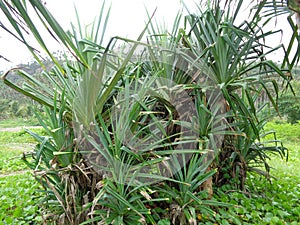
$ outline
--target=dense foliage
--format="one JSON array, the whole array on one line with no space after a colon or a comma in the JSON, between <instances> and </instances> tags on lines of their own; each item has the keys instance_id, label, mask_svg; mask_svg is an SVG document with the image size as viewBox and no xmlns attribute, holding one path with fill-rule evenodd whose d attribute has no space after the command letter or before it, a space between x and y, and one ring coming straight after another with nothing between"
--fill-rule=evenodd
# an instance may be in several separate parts
<instances>
[{"instance_id":1,"label":"dense foliage","mask_svg":"<svg viewBox=\"0 0 300 225\"><path fill-rule=\"evenodd\" d=\"M287 163L275 157L272 158L271 164L274 169L271 174L275 176L270 183L260 177L253 174L248 174L246 185L246 191L243 192L235 190L230 186L226 186L216 189L215 193L213 197L221 202L233 204L232 206L224 208L220 207L216 209L216 213L212 216L205 214L198 214L197 218L200 224L262 224L288 224L295 225L299 223L300 219L300 203L299 181L300 149L298 143L300 140L300 124L289 125L283 121L279 120L266 124L267 128L271 130L276 130L278 138L284 141L285 145L289 148L289 160ZM1 199L0 214L0 224L41 224L42 213L39 209L40 201L43 195L37 190L41 188L28 172L24 174L15 174L16 172L20 173L27 167L22 162L20 156L24 150L24 144L33 141L23 130L12 132L0 132L0 144L2 151L0 151L0 165L4 165L0 168ZM2 121L1 126L9 127L26 125L20 121L16 124L12 124L11 121ZM170 224L170 221L166 219L158 224ZM27 150L30 150L27 144Z\"/></svg>"},{"instance_id":2,"label":"dense foliage","mask_svg":"<svg viewBox=\"0 0 300 225\"><path fill-rule=\"evenodd\" d=\"M26 45L40 64L44 65L38 54L22 34L25 24L54 64L50 70L45 67L41 73L43 81L23 70L17 70L18 74L25 82L22 88L10 78L9 72L1 76L5 84L44 106L44 113L35 113L46 134L28 131L38 143L32 153L24 155L24 160L33 171L36 178L45 190L44 207L45 221L60 224L197 224L203 214L215 217L217 207L230 205L212 198L214 187L221 187L225 185L245 191L247 174L251 172L269 177L270 167L269 159L271 153L286 157L286 149L277 138L266 139L268 135L264 128L267 121L259 115L264 107L258 99L265 93L273 107L278 108L279 83L289 87L293 67L299 59L298 54L290 61L290 47L287 51L281 68L268 58L269 54L283 47L272 48L264 42L265 38L273 35L279 31L263 30L272 17L288 11L283 5L272 1L256 1L248 21L238 21L237 16L242 12L243 1L226 1L224 9L218 1L211 1L206 5L197 5L198 12L184 17L180 12L176 18L172 31L168 32L153 22L149 15L149 21L137 40L115 37L106 45L102 44L108 17L103 6L99 16L91 30L81 28L73 26L73 32L65 32L39 0L19 1L0 0L1 9L13 27L14 34ZM51 53L27 11L29 6L33 8L52 35L64 45L73 57L60 61ZM294 33L290 45L297 41L298 34L295 24L289 20ZM146 43L141 41L147 30L149 34ZM181 20L185 24L180 28Z\"/></svg>"},{"instance_id":3,"label":"dense foliage","mask_svg":"<svg viewBox=\"0 0 300 225\"><path fill-rule=\"evenodd\" d=\"M0 197L1 202L0 209L0 224L42 224L42 217L39 208L39 202L42 197L41 191L41 187L31 174L26 165L22 160L22 155L26 152L30 152L35 143L33 138L23 129L19 131L7 131L0 130ZM0 128L5 129L2 127L12 126L11 122L4 124L4 120L0 122ZM26 125L19 120L15 125ZM36 128L35 132L39 132Z\"/></svg>"}]
</instances>

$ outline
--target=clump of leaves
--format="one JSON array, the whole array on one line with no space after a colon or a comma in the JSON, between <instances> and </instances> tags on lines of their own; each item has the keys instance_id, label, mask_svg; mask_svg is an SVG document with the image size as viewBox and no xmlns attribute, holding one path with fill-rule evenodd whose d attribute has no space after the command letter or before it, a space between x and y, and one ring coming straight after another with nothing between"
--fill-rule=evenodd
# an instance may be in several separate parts
<instances>
[{"instance_id":1,"label":"clump of leaves","mask_svg":"<svg viewBox=\"0 0 300 225\"><path fill-rule=\"evenodd\" d=\"M41 198L42 194L37 190L41 188L39 185L29 172L24 174L8 175L4 177L0 177L0 199L1 203L0 208L0 220L5 224L41 224L42 218L39 209L39 202Z\"/></svg>"}]
</instances>

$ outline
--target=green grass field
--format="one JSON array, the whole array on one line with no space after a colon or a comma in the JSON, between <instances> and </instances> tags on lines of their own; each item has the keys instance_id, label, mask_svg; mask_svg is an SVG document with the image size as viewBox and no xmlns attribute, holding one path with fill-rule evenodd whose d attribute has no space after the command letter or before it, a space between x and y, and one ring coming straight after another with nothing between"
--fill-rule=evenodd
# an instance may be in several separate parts
<instances>
[{"instance_id":1,"label":"green grass field","mask_svg":"<svg viewBox=\"0 0 300 225\"><path fill-rule=\"evenodd\" d=\"M218 200L240 206L227 209L221 209L217 215L211 220L215 223L203 223L206 224L238 224L277 225L295 225L300 224L300 138L300 123L293 125L280 122L271 122L266 125L266 130L272 130L276 131L276 135L279 140L283 141L285 147L287 147L289 151L288 162L278 157L271 156L270 165L273 169L271 171L271 183L264 178L252 174L248 174L247 186L250 192L246 193L224 190L218 191Z\"/></svg>"},{"instance_id":2,"label":"green grass field","mask_svg":"<svg viewBox=\"0 0 300 225\"><path fill-rule=\"evenodd\" d=\"M34 143L33 138L23 129L19 130L21 131L15 132L4 131L6 132L0 132L0 203L0 224L41 224L42 219L40 214L38 205L41 194L40 191L40 185L37 183L25 164L21 159L23 152L32 150ZM7 124L11 124L8 120Z\"/></svg>"},{"instance_id":3,"label":"green grass field","mask_svg":"<svg viewBox=\"0 0 300 225\"><path fill-rule=\"evenodd\" d=\"M221 208L217 209L214 218L209 218L205 215L199 215L202 224L220 225L235 224L252 224L265 225L269 224L280 225L289 224L293 225L300 224L300 135L300 124L292 125L284 123L272 122L267 125L266 130L277 130L277 138L283 141L285 146L289 149L289 160L287 162L277 157L271 157L270 163L273 168L272 173L271 183L264 178L251 174L248 175L247 186L247 193L224 188L223 190L216 190L214 198L220 201L230 203L238 207ZM42 218L40 214L38 205L41 198L40 186L34 179L31 173L21 159L23 151L30 151L34 145L34 141L22 128L20 131L14 132L5 131L0 133L0 224L41 224ZM5 123L12 125L9 121Z\"/></svg>"},{"instance_id":4,"label":"green grass field","mask_svg":"<svg viewBox=\"0 0 300 225\"><path fill-rule=\"evenodd\" d=\"M38 125L38 120L36 118L32 117L31 119L17 118L2 120L0 120L0 128L5 128L9 127L9 128L13 127L28 126L34 126Z\"/></svg>"}]
</instances>

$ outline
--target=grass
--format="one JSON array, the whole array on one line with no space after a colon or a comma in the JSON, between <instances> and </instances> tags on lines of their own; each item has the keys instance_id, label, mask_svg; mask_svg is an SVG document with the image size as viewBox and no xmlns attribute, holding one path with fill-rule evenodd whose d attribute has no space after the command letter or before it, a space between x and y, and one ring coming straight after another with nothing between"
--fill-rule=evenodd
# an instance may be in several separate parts
<instances>
[{"instance_id":1,"label":"grass","mask_svg":"<svg viewBox=\"0 0 300 225\"><path fill-rule=\"evenodd\" d=\"M283 141L285 147L288 148L288 162L284 162L277 158L272 158L269 163L274 168L273 173L276 177L284 178L285 177L294 177L300 185L300 169L299 171L300 163L300 123L294 124L284 124L279 121L275 121L267 124L266 129L272 130L276 130L276 135L279 140Z\"/></svg>"},{"instance_id":2,"label":"grass","mask_svg":"<svg viewBox=\"0 0 300 225\"><path fill-rule=\"evenodd\" d=\"M0 132L0 175L2 174L6 174L11 172L23 170L27 169L26 165L22 162L21 158L24 151L28 151L32 150L33 144L34 146L35 141L24 129L20 129L22 130L15 132L3 131L5 132ZM39 128L35 128L31 130L34 130L36 132L41 132L43 131Z\"/></svg>"},{"instance_id":3,"label":"grass","mask_svg":"<svg viewBox=\"0 0 300 225\"><path fill-rule=\"evenodd\" d=\"M215 190L214 198L219 201L230 203L234 206L226 208L216 208L216 213L213 217L204 214L198 216L199 224L216 225L240 224L275 225L283 225L287 224L292 225L300 224L300 145L300 124L292 125L276 121L267 124L266 130L277 130L277 138L283 141L285 146L289 149L289 161L287 162L279 158L272 157L270 164L273 168L272 173L271 183L265 179L253 174L248 174L247 187L247 192L242 192L233 190L229 187L225 186L221 189ZM42 219L40 215L38 204L41 198L41 193L37 191L40 187L28 170L24 172L26 167L19 157L24 150L29 151L34 143L33 139L23 130L16 132L0 132L0 215L0 225L9 224L41 224ZM23 171L19 175L18 171ZM41 132L38 128L36 131Z\"/></svg>"},{"instance_id":4,"label":"grass","mask_svg":"<svg viewBox=\"0 0 300 225\"><path fill-rule=\"evenodd\" d=\"M8 145L15 144L22 144L35 143L35 141L23 128L21 131L13 132L7 131L1 132L0 139L0 143L1 145L5 145L10 144ZM30 129L36 131L40 129Z\"/></svg>"},{"instance_id":5,"label":"grass","mask_svg":"<svg viewBox=\"0 0 300 225\"><path fill-rule=\"evenodd\" d=\"M0 210L0 225L11 224L42 224L42 219L40 215L38 204L42 194L38 192L40 186L34 178L21 158L24 151L30 151L35 143L33 139L24 129L16 132L0 132ZM5 122L1 121L1 124L11 124L11 121ZM16 126L20 126L20 123L15 123ZM35 130L40 132L40 128Z\"/></svg>"},{"instance_id":6,"label":"grass","mask_svg":"<svg viewBox=\"0 0 300 225\"><path fill-rule=\"evenodd\" d=\"M284 145L289 151L289 158L287 162L277 157L271 157L270 164L272 168L271 175L273 176L270 182L263 178L253 174L248 174L247 185L248 192L242 192L230 190L230 187L223 187L223 189L216 190L215 198L220 201L230 203L236 207L218 209L218 213L212 218L202 218L202 224L218 224L222 225L233 224L246 224L269 225L286 225L284 224L295 225L300 224L300 144L300 123L293 125L275 121L267 124L266 130L275 130L277 138L283 141Z\"/></svg>"},{"instance_id":7,"label":"grass","mask_svg":"<svg viewBox=\"0 0 300 225\"><path fill-rule=\"evenodd\" d=\"M272 183L268 183L256 177L251 177L251 182L253 186L252 193L248 196L243 193L237 192L233 192L231 193L219 191L218 194L218 199L238 206L227 209L220 209L214 220L218 224L255 224L259 225L280 224L299 224L300 220L300 208L299 199L300 195L298 183L291 177L280 178L280 180L272 181Z\"/></svg>"},{"instance_id":8,"label":"grass","mask_svg":"<svg viewBox=\"0 0 300 225\"><path fill-rule=\"evenodd\" d=\"M262 178L252 174L248 175L248 188L252 193L246 193L227 190L217 190L217 199L234 205L237 207L231 207L227 209L220 209L215 217L211 220L218 224L247 224L268 225L272 224L281 225L287 224L292 225L300 224L300 179L299 174L293 174L291 169L287 174L287 170L282 170L282 164L276 170L276 178L271 179L271 183ZM207 225L211 223L203 223Z\"/></svg>"},{"instance_id":9,"label":"grass","mask_svg":"<svg viewBox=\"0 0 300 225\"><path fill-rule=\"evenodd\" d=\"M12 172L26 170L27 166L21 161L22 154L24 150L29 150L31 146L27 145L22 146L18 145L14 145L16 144L10 145L11 146L1 144L0 147L0 175L5 174L11 173Z\"/></svg>"},{"instance_id":10,"label":"grass","mask_svg":"<svg viewBox=\"0 0 300 225\"><path fill-rule=\"evenodd\" d=\"M272 130L276 131L276 135L278 139L282 140L285 144L292 144L300 141L300 122L299 122L295 124L288 124L280 120L276 120L272 122L270 122L268 123L265 128L267 130Z\"/></svg>"},{"instance_id":11,"label":"grass","mask_svg":"<svg viewBox=\"0 0 300 225\"><path fill-rule=\"evenodd\" d=\"M22 157L23 152L27 151L31 151L35 142L35 141L24 129L20 129L22 130L15 132L3 131L5 132L0 132L0 175L2 174L6 174L11 172L23 170L27 169L26 165L25 165L21 159ZM41 132L43 131L39 128L34 128L33 131L37 132Z\"/></svg>"},{"instance_id":12,"label":"grass","mask_svg":"<svg viewBox=\"0 0 300 225\"><path fill-rule=\"evenodd\" d=\"M0 209L0 224L36 224L42 224L42 217L40 216L38 203L41 195L38 191L40 187L38 183L34 179L30 172L27 172L23 174L17 174L4 177L0 177L0 202L1 200Z\"/></svg>"},{"instance_id":13,"label":"grass","mask_svg":"<svg viewBox=\"0 0 300 225\"><path fill-rule=\"evenodd\" d=\"M35 126L39 125L37 119L33 117L31 118L21 118L17 117L15 118L8 119L2 120L0 120L0 128L6 128L24 126Z\"/></svg>"}]
</instances>

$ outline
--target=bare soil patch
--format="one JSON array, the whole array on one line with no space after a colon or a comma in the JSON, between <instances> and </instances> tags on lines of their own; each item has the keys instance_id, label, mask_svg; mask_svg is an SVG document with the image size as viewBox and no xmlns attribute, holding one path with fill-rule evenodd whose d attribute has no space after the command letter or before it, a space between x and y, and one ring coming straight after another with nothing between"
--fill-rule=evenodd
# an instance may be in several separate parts
<instances>
[{"instance_id":1,"label":"bare soil patch","mask_svg":"<svg viewBox=\"0 0 300 225\"><path fill-rule=\"evenodd\" d=\"M19 127L15 127L1 128L0 126L0 132L18 132L26 128L27 129L41 128L41 126L17 126Z\"/></svg>"}]
</instances>

